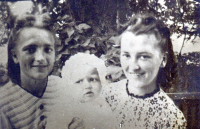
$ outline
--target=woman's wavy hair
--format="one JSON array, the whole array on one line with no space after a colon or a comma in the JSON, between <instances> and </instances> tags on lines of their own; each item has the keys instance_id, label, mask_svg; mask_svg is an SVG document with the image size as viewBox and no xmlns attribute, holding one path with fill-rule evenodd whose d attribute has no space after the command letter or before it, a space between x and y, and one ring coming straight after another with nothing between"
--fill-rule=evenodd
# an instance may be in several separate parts
<instances>
[{"instance_id":1,"label":"woman's wavy hair","mask_svg":"<svg viewBox=\"0 0 200 129\"><path fill-rule=\"evenodd\" d=\"M170 37L170 31L162 21L157 19L151 14L136 14L125 24L123 26L119 33L122 33L119 39L119 42L121 42L121 38L123 33L127 32L131 32L136 35L147 34L154 34L159 41L159 47L161 48L161 52L167 54L167 63L165 67L160 69L158 73L157 80L157 84L165 88L169 86L171 86L176 83L176 76L177 78L176 71L176 66L172 43Z\"/></svg>"},{"instance_id":2,"label":"woman's wavy hair","mask_svg":"<svg viewBox=\"0 0 200 129\"><path fill-rule=\"evenodd\" d=\"M15 64L12 57L12 50L16 47L18 39L20 35L20 33L24 28L29 27L33 27L46 30L52 33L54 37L55 47L56 54L55 52L56 57L58 54L58 47L60 44L60 43L57 37L56 37L53 25L53 23L48 13L44 13L42 14L24 14L20 16L17 17L14 22L13 28L11 29L11 33L8 42L8 75L13 83L20 85L20 68L19 64Z\"/></svg>"}]
</instances>

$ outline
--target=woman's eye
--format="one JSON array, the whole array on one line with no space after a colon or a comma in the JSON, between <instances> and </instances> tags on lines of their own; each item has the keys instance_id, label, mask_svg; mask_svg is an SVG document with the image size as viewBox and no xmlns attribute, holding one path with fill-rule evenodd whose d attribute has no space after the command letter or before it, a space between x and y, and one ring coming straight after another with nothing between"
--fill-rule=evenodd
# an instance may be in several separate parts
<instances>
[{"instance_id":1,"label":"woman's eye","mask_svg":"<svg viewBox=\"0 0 200 129\"><path fill-rule=\"evenodd\" d=\"M75 82L77 84L81 84L83 81L84 80L80 80Z\"/></svg>"},{"instance_id":2,"label":"woman's eye","mask_svg":"<svg viewBox=\"0 0 200 129\"><path fill-rule=\"evenodd\" d=\"M31 54L35 53L36 49L37 48L31 47L33 48L28 48L24 51L26 51L30 54Z\"/></svg>"},{"instance_id":3,"label":"woman's eye","mask_svg":"<svg viewBox=\"0 0 200 129\"><path fill-rule=\"evenodd\" d=\"M130 56L129 54L123 54L122 56L126 57L127 58L131 57Z\"/></svg>"},{"instance_id":4,"label":"woman's eye","mask_svg":"<svg viewBox=\"0 0 200 129\"><path fill-rule=\"evenodd\" d=\"M53 49L49 47L47 47L43 50L47 53L51 53L49 52L53 51Z\"/></svg>"},{"instance_id":5,"label":"woman's eye","mask_svg":"<svg viewBox=\"0 0 200 129\"><path fill-rule=\"evenodd\" d=\"M23 51L27 53L28 54L32 54L36 52L37 48L37 46L35 45L29 45L24 47L23 46L22 51Z\"/></svg>"},{"instance_id":6,"label":"woman's eye","mask_svg":"<svg viewBox=\"0 0 200 129\"><path fill-rule=\"evenodd\" d=\"M144 60L152 58L151 57L147 55L142 55L141 54L140 59Z\"/></svg>"}]
</instances>

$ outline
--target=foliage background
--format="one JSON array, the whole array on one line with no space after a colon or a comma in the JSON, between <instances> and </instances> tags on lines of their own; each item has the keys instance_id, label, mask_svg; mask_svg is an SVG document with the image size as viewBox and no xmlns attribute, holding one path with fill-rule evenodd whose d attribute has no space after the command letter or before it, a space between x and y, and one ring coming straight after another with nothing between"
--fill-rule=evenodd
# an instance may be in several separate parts
<instances>
[{"instance_id":1,"label":"foliage background","mask_svg":"<svg viewBox=\"0 0 200 129\"><path fill-rule=\"evenodd\" d=\"M57 35L61 42L60 53L60 60L56 62L54 74L58 75L60 74L60 70L68 58L78 52L86 52L94 54L105 61L107 68L108 74L107 78L112 82L125 78L120 66L119 53L119 44L116 42L117 36L123 28L123 24L131 17L133 13L138 13L151 12L158 18L164 21L165 24L169 27L171 34L178 34L177 38L184 36L181 49L176 55L177 57L178 81L170 87L163 89L167 92L183 92L190 91L188 92L200 91L199 81L200 79L199 62L199 53L197 52L186 54L182 54L182 50L187 40L192 40L200 36L200 5L198 2L190 0L64 0L60 1L44 0L33 0L35 6L42 4L43 11L49 11L54 21L54 25ZM4 46L7 43L13 19L9 6L14 3L9 4L8 2L0 2L0 46ZM2 73L0 73L1 77L2 78L6 76L6 65L0 65ZM3 86L5 79L1 81Z\"/></svg>"}]
</instances>

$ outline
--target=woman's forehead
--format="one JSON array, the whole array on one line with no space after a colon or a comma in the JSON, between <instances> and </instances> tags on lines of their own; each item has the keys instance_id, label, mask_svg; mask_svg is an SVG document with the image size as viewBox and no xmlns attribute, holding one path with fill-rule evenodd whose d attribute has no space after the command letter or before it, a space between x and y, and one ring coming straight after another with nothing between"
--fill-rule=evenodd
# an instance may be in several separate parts
<instances>
[{"instance_id":1,"label":"woman's forehead","mask_svg":"<svg viewBox=\"0 0 200 129\"><path fill-rule=\"evenodd\" d=\"M23 42L23 41L27 41L31 39L34 40L38 40L49 43L53 43L53 45L55 41L54 38L53 34L47 30L39 28L33 27L25 27L27 28L23 28L20 32L19 38L18 41Z\"/></svg>"},{"instance_id":2,"label":"woman's forehead","mask_svg":"<svg viewBox=\"0 0 200 129\"><path fill-rule=\"evenodd\" d=\"M131 32L124 32L126 33L122 34L121 39L121 51L123 51L125 49L135 50L140 49L140 48L145 50L146 49L152 48L157 49L158 47L158 50L160 46L159 44L160 42L153 33L151 34L144 34L136 35Z\"/></svg>"}]
</instances>

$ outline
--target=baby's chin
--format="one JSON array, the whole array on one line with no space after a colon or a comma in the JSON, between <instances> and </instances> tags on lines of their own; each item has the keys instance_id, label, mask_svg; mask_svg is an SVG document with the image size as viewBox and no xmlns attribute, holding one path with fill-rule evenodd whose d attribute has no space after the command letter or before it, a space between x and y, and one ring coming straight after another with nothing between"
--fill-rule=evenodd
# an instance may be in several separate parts
<instances>
[{"instance_id":1,"label":"baby's chin","mask_svg":"<svg viewBox=\"0 0 200 129\"><path fill-rule=\"evenodd\" d=\"M93 95L95 96L91 97L85 97L79 101L81 102L79 103L87 103L95 101L95 100L98 96Z\"/></svg>"}]
</instances>

